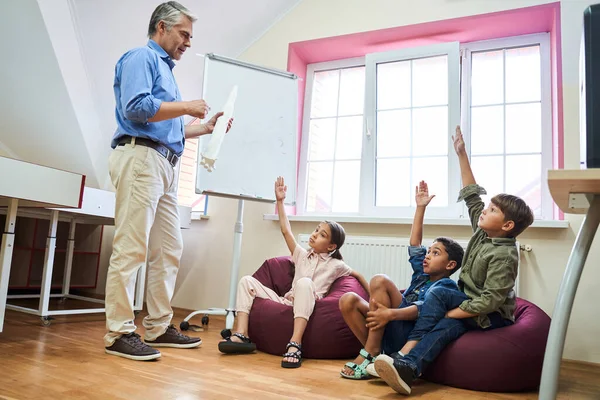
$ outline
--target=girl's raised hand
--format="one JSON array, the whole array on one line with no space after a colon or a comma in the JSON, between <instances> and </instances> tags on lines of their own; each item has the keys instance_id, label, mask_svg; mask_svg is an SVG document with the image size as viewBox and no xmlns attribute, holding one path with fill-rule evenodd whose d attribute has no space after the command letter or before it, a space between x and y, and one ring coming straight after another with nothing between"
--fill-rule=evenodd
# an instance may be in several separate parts
<instances>
[{"instance_id":1,"label":"girl's raised hand","mask_svg":"<svg viewBox=\"0 0 600 400\"><path fill-rule=\"evenodd\" d=\"M281 177L278 177L275 183L275 196L277 201L283 201L286 197L287 187L284 182L284 178L280 176Z\"/></svg>"}]
</instances>

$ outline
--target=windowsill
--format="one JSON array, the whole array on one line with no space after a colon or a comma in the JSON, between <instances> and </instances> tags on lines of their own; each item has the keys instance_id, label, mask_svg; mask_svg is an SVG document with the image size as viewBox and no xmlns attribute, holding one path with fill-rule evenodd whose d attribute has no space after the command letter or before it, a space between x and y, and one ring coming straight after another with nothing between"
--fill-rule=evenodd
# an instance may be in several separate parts
<instances>
[{"instance_id":1,"label":"windowsill","mask_svg":"<svg viewBox=\"0 0 600 400\"><path fill-rule=\"evenodd\" d=\"M324 220L333 218L336 222L345 223L374 224L385 224L408 225L412 225L414 219L410 218L369 217L361 216L334 216L336 217L321 215L288 215L289 222L319 222ZM425 225L467 226L471 226L469 220L461 218L453 219L427 219L423 220ZM536 228L566 229L570 226L569 221L559 220L535 220L531 227ZM278 214L264 214L263 219L266 220L279 221Z\"/></svg>"}]
</instances>

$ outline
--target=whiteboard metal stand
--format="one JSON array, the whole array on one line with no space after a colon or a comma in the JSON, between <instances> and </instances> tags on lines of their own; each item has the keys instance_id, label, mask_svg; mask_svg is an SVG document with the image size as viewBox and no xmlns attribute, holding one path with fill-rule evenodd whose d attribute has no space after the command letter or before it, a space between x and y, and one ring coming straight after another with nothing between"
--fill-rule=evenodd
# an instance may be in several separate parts
<instances>
[{"instance_id":1,"label":"whiteboard metal stand","mask_svg":"<svg viewBox=\"0 0 600 400\"><path fill-rule=\"evenodd\" d=\"M225 329L232 329L234 321L238 278L240 265L243 228L243 222L244 200L258 201L259 202L274 203L275 199L263 199L251 196L238 196L221 193L211 192L207 192L202 193L211 196L222 197L234 199L238 199L238 206L237 217L234 229L234 238L232 264L230 280L230 287L228 307L224 309L222 308L210 308L203 310L198 310L191 313L180 323L180 330L186 330L190 328L189 320L193 317L199 314L207 315L218 315L226 317Z\"/></svg>"}]
</instances>

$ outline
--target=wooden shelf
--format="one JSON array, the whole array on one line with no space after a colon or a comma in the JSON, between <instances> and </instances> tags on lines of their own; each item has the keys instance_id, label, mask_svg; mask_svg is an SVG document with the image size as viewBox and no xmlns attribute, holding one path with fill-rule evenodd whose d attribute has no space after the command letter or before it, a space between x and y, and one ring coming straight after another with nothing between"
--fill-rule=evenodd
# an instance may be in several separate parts
<instances>
[{"instance_id":1,"label":"wooden shelf","mask_svg":"<svg viewBox=\"0 0 600 400\"><path fill-rule=\"evenodd\" d=\"M586 169L584 170L548 170L548 184L550 192L554 201L564 213L577 214L586 214L588 207L581 203L581 196L574 195L600 195L600 169Z\"/></svg>"},{"instance_id":2,"label":"wooden shelf","mask_svg":"<svg viewBox=\"0 0 600 400\"><path fill-rule=\"evenodd\" d=\"M12 266L9 281L9 289L40 289L49 224L49 220L29 216L18 216L15 233L15 246L13 251ZM75 232L75 243L71 276L71 289L86 288L95 288L97 283L103 231L103 225L83 224L77 224ZM69 229L69 222L59 220L56 236L56 244L54 264L52 278L52 288L62 288L66 257ZM4 224L5 216L0 214L0 224Z\"/></svg>"}]
</instances>

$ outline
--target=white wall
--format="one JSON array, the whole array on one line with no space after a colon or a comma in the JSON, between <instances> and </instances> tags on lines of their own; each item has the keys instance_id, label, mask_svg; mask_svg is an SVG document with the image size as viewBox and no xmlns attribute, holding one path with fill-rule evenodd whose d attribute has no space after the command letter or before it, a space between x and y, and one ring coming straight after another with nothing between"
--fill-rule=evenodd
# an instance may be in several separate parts
<instances>
[{"instance_id":1,"label":"white wall","mask_svg":"<svg viewBox=\"0 0 600 400\"><path fill-rule=\"evenodd\" d=\"M38 3L34 0L22 0L17 2L11 2L10 8L0 27L0 52L3 56L0 65L0 85L2 92L0 99L0 141L4 147L3 153L27 161L84 174L88 176L87 185L96 186L97 182L91 158L88 153L82 133L50 39Z\"/></svg>"},{"instance_id":2,"label":"white wall","mask_svg":"<svg viewBox=\"0 0 600 400\"><path fill-rule=\"evenodd\" d=\"M288 44L291 42L490 12L535 5L548 2L539 0L424 0L420 1L398 0L315 0L305 0L242 55L243 60L281 69L286 69ZM175 306L193 309L227 305L233 232L237 206L236 201L214 198L209 201L210 220L195 222L191 230L184 231L185 248L174 301ZM580 217L568 216L572 228L559 230L531 228L520 237L521 242L531 244L534 251L524 255L521 272L521 296L532 301L551 314L570 250L581 221ZM561 1L565 143L565 168L578 168L578 54L583 9L593 1ZM595 267L600 259L600 247L596 242L590 253L575 302L567 338L564 358L600 363L600 347L597 339L600 335L600 324L593 307L599 300L596 282L600 281L600 269ZM266 258L287 253L277 222L262 220L262 214L272 212L272 206L250 203L246 203L241 265L241 274L251 274ZM344 224L349 235L408 236L410 227L369 224ZM427 236L445 234L461 239L468 239L470 231L463 227L434 227L426 226ZM308 232L313 229L313 223L292 223L295 234Z\"/></svg>"}]
</instances>

